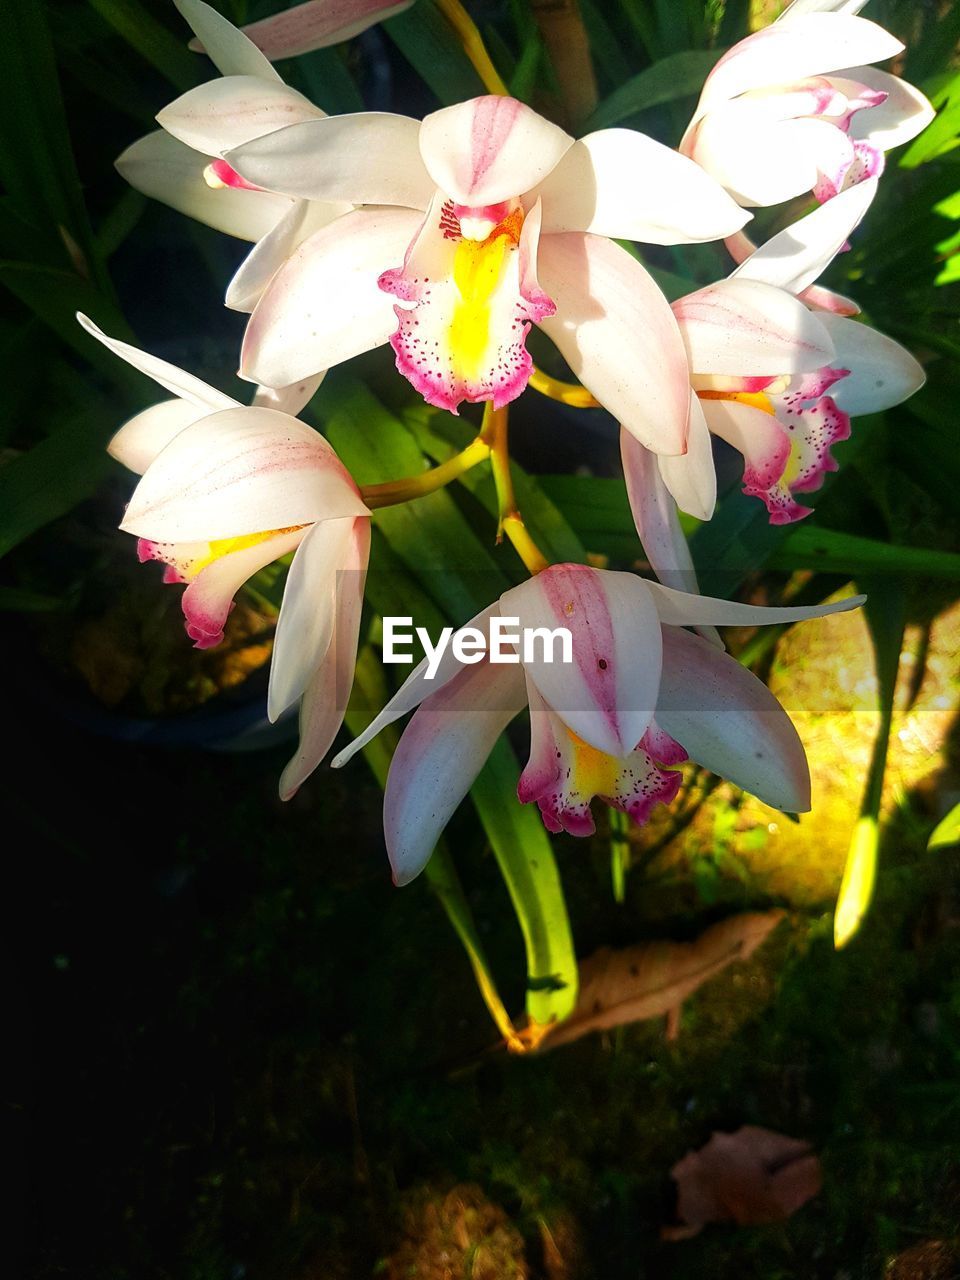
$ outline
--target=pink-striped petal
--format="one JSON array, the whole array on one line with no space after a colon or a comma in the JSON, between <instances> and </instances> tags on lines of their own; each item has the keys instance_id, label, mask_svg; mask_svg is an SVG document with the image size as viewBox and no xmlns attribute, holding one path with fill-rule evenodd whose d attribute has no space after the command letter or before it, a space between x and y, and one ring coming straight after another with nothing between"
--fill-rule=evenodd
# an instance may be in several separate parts
<instances>
[{"instance_id":1,"label":"pink-striped petal","mask_svg":"<svg viewBox=\"0 0 960 1280\"><path fill-rule=\"evenodd\" d=\"M246 190L225 186L214 189L207 182L204 175L211 158L190 148L162 130L157 130L135 142L122 153L114 165L122 176L135 190L209 226L240 239L256 242L268 233L291 208L291 199L271 192Z\"/></svg>"},{"instance_id":2,"label":"pink-striped petal","mask_svg":"<svg viewBox=\"0 0 960 1280\"><path fill-rule=\"evenodd\" d=\"M210 412L208 409L178 398L159 403L141 412L126 422L108 443L109 454L133 472L142 475L153 462L164 447L185 428Z\"/></svg>"},{"instance_id":3,"label":"pink-striped petal","mask_svg":"<svg viewBox=\"0 0 960 1280\"><path fill-rule=\"evenodd\" d=\"M257 137L227 154L228 163L252 184L303 199L373 205L393 205L425 210L436 186L424 166L419 150L420 121L402 115L367 112L310 120Z\"/></svg>"},{"instance_id":4,"label":"pink-striped petal","mask_svg":"<svg viewBox=\"0 0 960 1280\"><path fill-rule=\"evenodd\" d=\"M328 443L316 431L289 416L261 408L236 408L209 415L178 434L157 458L135 489L121 526L125 531L161 542L221 540L310 524L320 520L367 514L355 485Z\"/></svg>"},{"instance_id":5,"label":"pink-striped petal","mask_svg":"<svg viewBox=\"0 0 960 1280\"><path fill-rule=\"evenodd\" d=\"M803 746L787 713L765 685L737 661L700 638L672 627L663 627L663 669L657 711L658 724L685 749L691 759L781 811L799 813L810 809L810 779Z\"/></svg>"},{"instance_id":6,"label":"pink-striped petal","mask_svg":"<svg viewBox=\"0 0 960 1280\"><path fill-rule=\"evenodd\" d=\"M521 631L527 635L538 628L550 633L564 627L572 637L572 662L565 662L559 645L535 643L532 652L523 652L523 667L546 701L570 729L591 746L615 756L628 755L638 743L653 716L659 672L659 623L644 582L634 575L568 564L551 566L532 579L504 593L500 599L501 616L518 618Z\"/></svg>"},{"instance_id":7,"label":"pink-striped petal","mask_svg":"<svg viewBox=\"0 0 960 1280\"><path fill-rule=\"evenodd\" d=\"M645 269L624 250L606 238L574 233L541 236L538 263L541 285L556 304L556 315L541 322L542 328L556 344L574 373L600 402L642 444L657 454L679 454L685 450L689 411L689 378L686 357L678 325L663 295Z\"/></svg>"},{"instance_id":8,"label":"pink-striped petal","mask_svg":"<svg viewBox=\"0 0 960 1280\"><path fill-rule=\"evenodd\" d=\"M584 231L600 235L657 244L695 243L719 239L741 228L751 217L697 164L664 145L634 130L615 128L592 133L574 144L532 196L542 198L544 213L544 232Z\"/></svg>"},{"instance_id":9,"label":"pink-striped petal","mask_svg":"<svg viewBox=\"0 0 960 1280\"><path fill-rule=\"evenodd\" d=\"M472 207L481 207L524 195L543 181L573 144L573 138L522 103L511 98L490 95L438 110L424 119L420 131L420 152L435 186L458 203Z\"/></svg>"},{"instance_id":10,"label":"pink-striped petal","mask_svg":"<svg viewBox=\"0 0 960 1280\"><path fill-rule=\"evenodd\" d=\"M408 9L414 0L330 0L309 0L244 27L243 32L272 61L296 56L351 39L376 23L384 21Z\"/></svg>"},{"instance_id":11,"label":"pink-striped petal","mask_svg":"<svg viewBox=\"0 0 960 1280\"><path fill-rule=\"evenodd\" d=\"M325 114L301 94L280 81L242 75L214 79L188 91L159 112L156 118L163 129L188 146L209 156L220 156L266 134L304 121L322 119Z\"/></svg>"},{"instance_id":12,"label":"pink-striped petal","mask_svg":"<svg viewBox=\"0 0 960 1280\"><path fill-rule=\"evenodd\" d=\"M442 831L478 775L501 733L525 703L523 680L518 667L485 662L462 669L457 676L420 706L402 735L391 764L384 797L384 834L394 880L398 887L407 884L419 874L431 856Z\"/></svg>"},{"instance_id":13,"label":"pink-striped petal","mask_svg":"<svg viewBox=\"0 0 960 1280\"><path fill-rule=\"evenodd\" d=\"M397 325L390 298L377 285L383 270L400 261L421 220L421 214L411 210L375 209L350 212L320 230L299 246L270 282L252 315L245 334L241 358L241 376L272 387L288 385L385 343Z\"/></svg>"},{"instance_id":14,"label":"pink-striped petal","mask_svg":"<svg viewBox=\"0 0 960 1280\"><path fill-rule=\"evenodd\" d=\"M334 634L318 667L305 691L300 707L300 738L297 751L284 769L280 782L280 799L289 800L319 764L330 748L343 721L353 683L361 620L365 579L370 547L370 520L361 518L354 521L348 553L339 576Z\"/></svg>"}]
</instances>

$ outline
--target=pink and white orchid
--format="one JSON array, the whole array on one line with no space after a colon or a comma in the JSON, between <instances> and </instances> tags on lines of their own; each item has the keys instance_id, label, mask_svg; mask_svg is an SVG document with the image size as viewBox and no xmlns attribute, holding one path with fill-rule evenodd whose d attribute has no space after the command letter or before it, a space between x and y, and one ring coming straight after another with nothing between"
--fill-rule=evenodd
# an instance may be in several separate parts
<instances>
[{"instance_id":1,"label":"pink and white orchid","mask_svg":"<svg viewBox=\"0 0 960 1280\"><path fill-rule=\"evenodd\" d=\"M392 760L385 796L383 828L395 881L404 885L422 870L449 818L468 791L505 726L529 703L531 715L531 751L517 790L521 802L537 802L547 829L585 836L595 830L589 804L596 795L643 824L655 805L673 800L682 780L674 767L688 758L742 786L775 808L794 813L810 808L809 776L802 744L782 707L759 680L718 647L682 629L694 625L752 625L793 621L857 607L860 597L817 608L762 608L678 592L629 574L560 563L506 593L467 625L489 636L493 617L518 619L521 630L567 628L572 636L572 662L550 661L543 649L515 656L513 664L494 663L480 650L466 666L449 646L430 679L426 661L417 668L370 726L332 761L339 768L386 725L417 707Z\"/></svg>"},{"instance_id":2,"label":"pink and white orchid","mask_svg":"<svg viewBox=\"0 0 960 1280\"><path fill-rule=\"evenodd\" d=\"M257 243L257 247L227 289L227 304L238 310L251 310L274 271L302 240L352 207L344 202L308 202L262 189L244 181L222 158L224 151L292 123L325 118L325 113L297 91L284 84L270 62L251 40L203 0L174 0L222 76L185 93L156 116L162 128L130 145L116 161L117 170L135 189L225 233Z\"/></svg>"},{"instance_id":3,"label":"pink and white orchid","mask_svg":"<svg viewBox=\"0 0 960 1280\"><path fill-rule=\"evenodd\" d=\"M855 15L858 4L827 3L792 6L779 20L739 42L720 59L708 77L679 150L696 161L745 206L770 206L811 191L821 203L856 183L882 172L885 152L915 137L933 119L933 109L922 93L899 78L868 65L900 54L904 45L878 25Z\"/></svg>"},{"instance_id":4,"label":"pink and white orchid","mask_svg":"<svg viewBox=\"0 0 960 1280\"><path fill-rule=\"evenodd\" d=\"M247 182L291 197L361 206L313 234L300 245L267 286L249 321L241 361L241 375L268 385L286 384L390 341L400 370L431 404L456 412L461 401L505 404L522 392L533 368L524 343L531 323L542 325L586 387L640 440L659 453L682 453L685 447L690 395L680 387L683 351L676 323L658 288L641 265L610 237L668 244L713 240L739 229L747 216L712 179L688 159L630 129L606 129L577 141L519 101L490 95L440 110L420 121L399 115L368 113L305 121L238 146L225 159Z\"/></svg>"},{"instance_id":5,"label":"pink and white orchid","mask_svg":"<svg viewBox=\"0 0 960 1280\"><path fill-rule=\"evenodd\" d=\"M666 488L682 510L703 520L711 516L716 493L716 476L710 437L715 434L744 454L744 492L765 502L773 524L786 524L811 513L796 496L819 488L826 473L837 468L830 447L850 435L850 417L879 411L904 401L924 383L924 371L908 350L864 323L808 308L798 299L836 255L871 204L876 179L857 185L777 235L738 267L728 279L683 297L672 305L685 343L697 406L692 413L688 452L684 457L648 459L640 446L623 432L622 453L629 494L642 541L655 568L687 570L679 527L663 514Z\"/></svg>"},{"instance_id":6,"label":"pink and white orchid","mask_svg":"<svg viewBox=\"0 0 960 1280\"><path fill-rule=\"evenodd\" d=\"M250 577L271 562L293 553L276 629L268 691L268 717L273 721L300 699L300 744L281 781L281 795L292 794L327 752L343 720L353 678L370 541L370 516L350 475L324 437L288 413L261 405L245 406L172 365L104 334L85 316L78 317L85 330L126 361L175 395L128 420L108 447L116 459L141 476L119 527L137 537L139 559L164 564L163 582L185 584L182 602L187 634L201 650L221 643L235 594ZM304 383L298 393L305 402L314 388ZM286 402L294 408L296 392L291 389Z\"/></svg>"}]
</instances>

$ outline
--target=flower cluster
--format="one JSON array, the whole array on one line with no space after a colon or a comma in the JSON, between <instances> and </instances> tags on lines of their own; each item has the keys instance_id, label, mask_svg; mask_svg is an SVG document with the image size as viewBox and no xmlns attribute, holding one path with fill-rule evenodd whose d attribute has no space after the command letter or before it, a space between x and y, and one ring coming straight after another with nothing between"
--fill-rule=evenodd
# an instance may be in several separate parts
<instances>
[{"instance_id":1,"label":"flower cluster","mask_svg":"<svg viewBox=\"0 0 960 1280\"><path fill-rule=\"evenodd\" d=\"M482 96L415 119L383 112L328 116L280 79L270 60L344 38L405 5L345 2L332 26L327 6L308 3L241 33L202 0L175 0L221 76L185 94L158 114L161 129L129 147L117 166L135 188L254 246L227 289L226 305L248 314L239 374L257 387L247 406L82 321L90 333L174 395L126 423L111 444L112 455L141 476L120 527L138 537L140 558L164 563L164 582L182 583L186 632L200 648L218 643L236 590L265 564L291 554L268 685L271 719L300 702L300 745L282 777L281 794L291 796L329 751L345 716L358 646L373 506L416 498L431 482L358 487L323 436L298 419L327 369L389 342L399 372L429 405L456 415L463 404L485 403L485 425L466 466L493 456L498 484L510 470L498 421L537 374L526 341L534 324L551 339L586 392L620 423L624 477L640 540L658 580L575 564L548 564L532 544L512 503L501 503L501 519L532 575L467 624L489 638L491 618L516 617L524 628L566 626L573 639L573 662L550 663L529 652L497 665L484 650L468 664L447 650L431 672L421 663L362 735L332 761L340 766L386 725L416 708L394 756L385 794L385 841L398 884L418 874L507 724L528 705L531 750L517 789L520 802L537 802L548 830L590 834L594 796L641 822L677 794L681 763L690 758L788 813L809 808L809 777L803 749L787 714L762 683L724 651L716 626L784 623L857 606L859 598L814 608L760 608L699 595L678 512L710 520L717 496L712 436L743 454L743 491L764 503L774 525L804 518L802 499L838 466L830 449L851 434L851 418L900 403L923 383L922 369L905 349L856 318L857 306L815 283L869 210L888 150L919 133L933 113L917 90L871 64L895 56L903 46L849 3L797 0L780 20L736 45L715 64L677 152L629 128L607 128L578 139L507 95ZM677 245L725 240L734 264L729 276L669 304L637 255L618 243ZM815 208L757 248L747 236L750 210L807 194Z\"/></svg>"}]
</instances>

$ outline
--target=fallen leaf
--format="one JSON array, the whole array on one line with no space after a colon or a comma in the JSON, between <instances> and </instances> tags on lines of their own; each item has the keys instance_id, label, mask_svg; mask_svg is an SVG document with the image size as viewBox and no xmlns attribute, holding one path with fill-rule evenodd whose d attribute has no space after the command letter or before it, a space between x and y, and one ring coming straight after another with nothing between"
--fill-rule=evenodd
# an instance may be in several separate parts
<instances>
[{"instance_id":1,"label":"fallen leaf","mask_svg":"<svg viewBox=\"0 0 960 1280\"><path fill-rule=\"evenodd\" d=\"M693 1237L709 1222L733 1221L738 1225L754 1225L786 1220L822 1188L821 1164L809 1143L755 1126L744 1126L733 1133L714 1133L708 1143L697 1151L690 1152L671 1169L671 1176L678 1184L677 1226L662 1227L661 1236L664 1240L675 1241Z\"/></svg>"},{"instance_id":2,"label":"fallen leaf","mask_svg":"<svg viewBox=\"0 0 960 1280\"><path fill-rule=\"evenodd\" d=\"M581 962L579 1000L569 1019L539 1030L543 1035L537 1046L548 1050L573 1041L592 1032L609 1029L645 1019L668 1015L668 1035L677 1035L679 1009L683 1001L730 964L748 958L781 921L785 914L781 909L758 913L742 913L713 925L692 943L664 941L650 942L623 949L602 948Z\"/></svg>"}]
</instances>

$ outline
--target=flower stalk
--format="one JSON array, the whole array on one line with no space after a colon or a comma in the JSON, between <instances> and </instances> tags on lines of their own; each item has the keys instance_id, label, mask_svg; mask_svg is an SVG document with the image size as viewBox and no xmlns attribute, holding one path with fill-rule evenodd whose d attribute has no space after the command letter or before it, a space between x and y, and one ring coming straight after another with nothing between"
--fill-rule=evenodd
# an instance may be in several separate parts
<instances>
[{"instance_id":1,"label":"flower stalk","mask_svg":"<svg viewBox=\"0 0 960 1280\"><path fill-rule=\"evenodd\" d=\"M399 504L424 496L445 486L490 456L490 446L481 433L478 437L455 456L419 475L361 487L361 497L370 510Z\"/></svg>"},{"instance_id":2,"label":"flower stalk","mask_svg":"<svg viewBox=\"0 0 960 1280\"><path fill-rule=\"evenodd\" d=\"M549 398L571 407L580 408L600 408L599 403L587 388L578 383L565 382L552 377L540 369L535 367L527 385Z\"/></svg>"},{"instance_id":3,"label":"flower stalk","mask_svg":"<svg viewBox=\"0 0 960 1280\"><path fill-rule=\"evenodd\" d=\"M526 528L516 502L510 466L508 439L508 407L494 409L488 400L485 406L480 438L489 444L491 467L498 500L498 542L506 535L529 572L534 576L549 566L549 561L540 550Z\"/></svg>"},{"instance_id":4,"label":"flower stalk","mask_svg":"<svg viewBox=\"0 0 960 1280\"><path fill-rule=\"evenodd\" d=\"M459 0L437 0L437 7L453 28L460 39L465 52L478 74L484 86L491 94L507 96L509 91L506 85L497 72L490 58L478 29Z\"/></svg>"}]
</instances>

